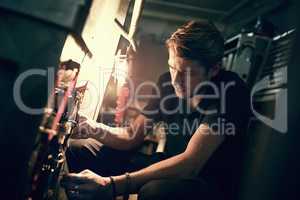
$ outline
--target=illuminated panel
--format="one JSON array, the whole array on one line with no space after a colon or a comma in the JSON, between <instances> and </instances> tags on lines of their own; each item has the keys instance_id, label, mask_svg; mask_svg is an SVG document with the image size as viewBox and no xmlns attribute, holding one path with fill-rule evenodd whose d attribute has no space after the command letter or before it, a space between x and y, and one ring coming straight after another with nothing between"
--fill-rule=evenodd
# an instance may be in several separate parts
<instances>
[{"instance_id":1,"label":"illuminated panel","mask_svg":"<svg viewBox=\"0 0 300 200\"><path fill-rule=\"evenodd\" d=\"M80 63L82 67L79 76L78 85L83 84L87 81L89 81L88 88L81 107L81 112L96 120L103 100L106 87L112 71L116 49L120 38L120 35L114 23L114 19L117 18L119 22L124 23L130 0L94 0L82 36L89 49L93 54L92 59L85 55L71 37L68 38L62 53L61 60L65 60L72 59Z\"/></svg>"}]
</instances>

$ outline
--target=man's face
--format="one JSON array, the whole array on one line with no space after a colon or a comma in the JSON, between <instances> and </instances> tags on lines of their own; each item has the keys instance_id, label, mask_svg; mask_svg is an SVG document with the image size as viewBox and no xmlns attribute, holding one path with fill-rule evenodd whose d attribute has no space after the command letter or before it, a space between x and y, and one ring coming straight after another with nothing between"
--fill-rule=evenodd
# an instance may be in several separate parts
<instances>
[{"instance_id":1,"label":"man's face","mask_svg":"<svg viewBox=\"0 0 300 200\"><path fill-rule=\"evenodd\" d=\"M201 82L210 80L211 76L212 76L210 71L208 71L196 61L190 60L185 59L176 55L176 50L175 52L174 48L170 47L169 50L169 61L168 59L169 68L171 76L172 84L175 90L176 94L179 98L189 98L193 96L195 92L198 92L195 90L198 90Z\"/></svg>"}]
</instances>

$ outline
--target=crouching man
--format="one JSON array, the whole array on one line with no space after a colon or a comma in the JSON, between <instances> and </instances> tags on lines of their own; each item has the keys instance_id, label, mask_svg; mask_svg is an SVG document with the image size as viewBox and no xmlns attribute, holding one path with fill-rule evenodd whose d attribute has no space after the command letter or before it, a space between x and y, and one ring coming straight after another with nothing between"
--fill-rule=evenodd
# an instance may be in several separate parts
<instances>
[{"instance_id":1,"label":"crouching man","mask_svg":"<svg viewBox=\"0 0 300 200\"><path fill-rule=\"evenodd\" d=\"M236 194L242 153L242 143L246 130L250 113L250 101L249 92L244 82L234 73L222 69L222 59L224 51L224 40L221 34L212 23L205 21L189 22L173 33L166 43L169 54L169 72L161 76L157 84L157 89L153 91L156 97L151 99L138 117L129 127L121 128L113 128L88 119L81 125L85 131L90 130L94 134L88 134L90 138L72 140L67 154L71 172L63 178L62 183L71 199L111 199L119 195L126 195L132 193L138 193L139 200L214 199L234 199L234 194ZM130 162L134 156L134 150L143 143L145 135L151 128L153 124L160 121L164 121L166 125L167 142L164 154L154 155L144 160L141 164L135 165Z\"/></svg>"}]
</instances>

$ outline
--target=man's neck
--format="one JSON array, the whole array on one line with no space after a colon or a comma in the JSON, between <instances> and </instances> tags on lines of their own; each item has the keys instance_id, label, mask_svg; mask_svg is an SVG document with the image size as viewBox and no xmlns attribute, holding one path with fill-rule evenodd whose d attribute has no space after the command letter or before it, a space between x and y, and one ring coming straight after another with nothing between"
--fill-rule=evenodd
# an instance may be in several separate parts
<instances>
[{"instance_id":1,"label":"man's neck","mask_svg":"<svg viewBox=\"0 0 300 200\"><path fill-rule=\"evenodd\" d=\"M188 105L190 109L190 110L194 111L192 110L196 110L197 106L198 106L202 99L203 98L199 95L196 95L192 97L187 100Z\"/></svg>"}]
</instances>

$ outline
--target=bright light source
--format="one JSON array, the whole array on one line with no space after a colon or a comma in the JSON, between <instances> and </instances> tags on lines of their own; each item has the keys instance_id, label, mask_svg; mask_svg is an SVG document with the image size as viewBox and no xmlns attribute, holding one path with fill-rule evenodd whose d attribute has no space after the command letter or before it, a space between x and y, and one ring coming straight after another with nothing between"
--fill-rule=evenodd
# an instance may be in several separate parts
<instances>
[{"instance_id":1,"label":"bright light source","mask_svg":"<svg viewBox=\"0 0 300 200\"><path fill-rule=\"evenodd\" d=\"M84 59L84 54L74 41L68 37L60 60L66 60L71 59L81 64L80 75L79 73L78 81L89 81L88 89L84 98L81 112L92 118L96 119L102 103L106 87L112 72L115 59L115 52L119 41L120 35L114 23L114 20L117 15L121 0L110 1L98 0L99 1L93 4L82 35L83 38L94 57L90 58L87 55Z\"/></svg>"}]
</instances>

